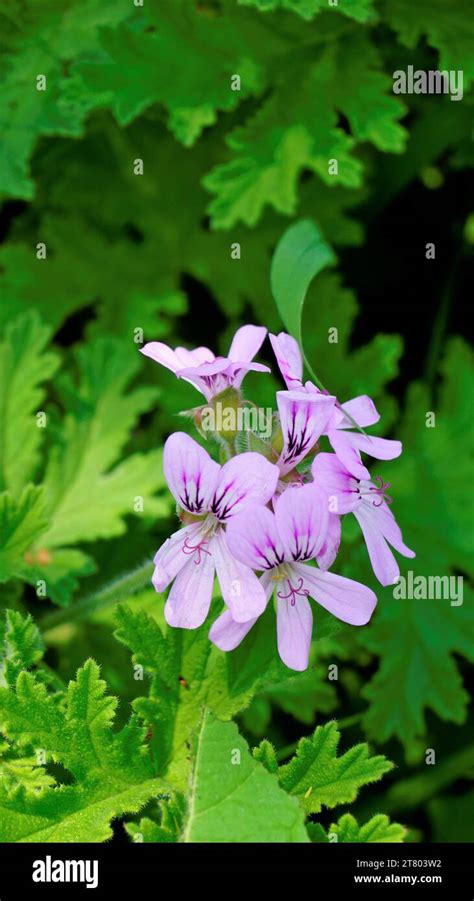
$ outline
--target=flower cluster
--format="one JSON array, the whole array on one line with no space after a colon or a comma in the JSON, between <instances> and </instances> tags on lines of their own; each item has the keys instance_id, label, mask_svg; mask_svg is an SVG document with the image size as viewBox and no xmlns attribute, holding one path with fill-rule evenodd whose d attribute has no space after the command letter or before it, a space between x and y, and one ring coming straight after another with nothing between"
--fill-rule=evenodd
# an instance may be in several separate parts
<instances>
[{"instance_id":1,"label":"flower cluster","mask_svg":"<svg viewBox=\"0 0 474 901\"><path fill-rule=\"evenodd\" d=\"M361 528L374 572L381 585L396 583L400 571L391 547L406 557L413 557L389 508L392 500L380 475L372 479L362 459L362 453L379 459L393 459L401 454L401 442L366 435L361 429L375 424L380 417L370 397L359 396L342 404L309 381L303 382L303 360L298 344L291 336L283 333L269 336L286 389L277 392L272 434L268 442L247 434L249 449L242 451L234 430L214 435L220 443L221 463L216 463L202 446L184 432L173 433L164 443L164 470L169 487L176 501L182 526L156 552L153 584L158 593L172 585L165 606L166 621L173 627L198 628L206 619L211 603L215 574L226 608L210 628L209 638L224 651L232 650L240 643L264 611L272 596L276 598L278 651L285 664L295 670L307 669L312 633L311 598L342 621L356 626L368 623L378 599L369 587L329 571L339 550L342 516L353 512ZM210 404L224 403L234 410L242 404L241 383L248 370L268 372L268 367L252 362L267 335L264 328L247 325L236 332L227 357L217 357L207 348L173 350L158 341L144 345L142 352L194 385ZM318 440L325 435L333 452L322 451ZM199 425L199 408L194 409L195 422Z\"/></svg>"}]
</instances>

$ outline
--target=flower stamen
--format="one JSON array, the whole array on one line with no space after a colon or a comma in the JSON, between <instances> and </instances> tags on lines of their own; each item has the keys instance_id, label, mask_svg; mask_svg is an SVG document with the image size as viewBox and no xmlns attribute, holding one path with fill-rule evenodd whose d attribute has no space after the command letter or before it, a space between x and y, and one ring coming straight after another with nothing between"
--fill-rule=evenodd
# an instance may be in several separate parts
<instances>
[{"instance_id":1,"label":"flower stamen","mask_svg":"<svg viewBox=\"0 0 474 901\"><path fill-rule=\"evenodd\" d=\"M183 554L190 555L196 552L196 557L194 561L195 565L199 565L201 562L203 553L207 554L211 557L211 552L204 547L208 542L207 539L202 539L198 544L193 546L188 543L188 535L184 542L182 549Z\"/></svg>"},{"instance_id":2,"label":"flower stamen","mask_svg":"<svg viewBox=\"0 0 474 901\"><path fill-rule=\"evenodd\" d=\"M378 475L374 477L377 487L371 486L369 490L377 495L377 498L374 498L373 502L373 506L378 507L385 501L389 506L394 499L385 492L391 487L391 482L384 482L381 476Z\"/></svg>"},{"instance_id":3,"label":"flower stamen","mask_svg":"<svg viewBox=\"0 0 474 901\"><path fill-rule=\"evenodd\" d=\"M290 602L291 606L295 606L296 602L296 596L309 596L309 590L303 587L303 579L299 577L298 583L296 587L294 587L289 579L287 579L287 584L289 589L289 593L285 595L281 591L277 592L277 596L283 599L289 599L291 598Z\"/></svg>"}]
</instances>

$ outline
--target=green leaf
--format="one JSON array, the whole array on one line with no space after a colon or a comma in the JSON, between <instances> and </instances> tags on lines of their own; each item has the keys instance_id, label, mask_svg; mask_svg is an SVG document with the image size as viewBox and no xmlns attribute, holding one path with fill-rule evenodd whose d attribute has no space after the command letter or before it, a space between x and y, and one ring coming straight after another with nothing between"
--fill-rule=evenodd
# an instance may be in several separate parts
<instances>
[{"instance_id":1,"label":"green leaf","mask_svg":"<svg viewBox=\"0 0 474 901\"><path fill-rule=\"evenodd\" d=\"M48 694L45 686L36 681L33 675L24 671L18 677L15 690L0 688L0 722L2 730L17 747L40 748L69 770L74 778L72 784L50 786L33 796L22 788L10 795L4 785L0 786L1 836L2 841L103 841L111 836L110 820L125 813L135 813L163 787L163 782L155 777L144 741L144 734L134 717L117 733L111 731L117 700L105 694L105 683L100 679L98 666L91 659L78 671L76 681L70 682L65 696Z\"/></svg>"},{"instance_id":2,"label":"green leaf","mask_svg":"<svg viewBox=\"0 0 474 901\"><path fill-rule=\"evenodd\" d=\"M273 11L279 9L285 9L293 11L304 19L310 21L320 12L328 11L328 0L238 0L240 5L257 7L262 12ZM339 0L337 6L329 7L329 11L339 12L360 22L370 21L373 17L373 0Z\"/></svg>"},{"instance_id":3,"label":"green leaf","mask_svg":"<svg viewBox=\"0 0 474 901\"><path fill-rule=\"evenodd\" d=\"M301 722L309 726L313 725L318 715L322 713L329 713L338 704L334 686L327 679L327 668L318 658L313 667L307 671L271 685L262 691L263 696L282 710ZM316 649L322 636L317 632Z\"/></svg>"},{"instance_id":4,"label":"green leaf","mask_svg":"<svg viewBox=\"0 0 474 901\"><path fill-rule=\"evenodd\" d=\"M81 375L77 386L67 376L61 381L62 392L69 409L45 474L45 486L52 523L43 539L45 548L52 549L81 541L120 535L125 531L124 516L133 513L136 496L142 499L145 517L163 512L168 507L154 497L155 491L164 485L160 452L136 453L124 459L112 469L140 415L151 408L158 393L153 387L140 387L131 391L126 389L142 362L132 341L128 349L115 339L98 339L87 346L81 347L77 354Z\"/></svg>"},{"instance_id":5,"label":"green leaf","mask_svg":"<svg viewBox=\"0 0 474 901\"><path fill-rule=\"evenodd\" d=\"M328 843L328 838L324 829L321 824L314 822L307 822L307 830L311 843Z\"/></svg>"},{"instance_id":6,"label":"green leaf","mask_svg":"<svg viewBox=\"0 0 474 901\"><path fill-rule=\"evenodd\" d=\"M202 182L205 188L216 196L207 207L215 229L228 229L240 220L251 228L259 221L266 206L270 205L280 214L291 215L295 213L298 203L297 187L300 174L305 169L317 172L323 180L329 181L328 159L338 159L339 175L333 180L348 187L358 187L361 182L361 165L349 153L354 141L335 126L336 117L330 106L316 109L315 95L325 93L315 77L308 80L305 94L295 96L289 83L266 101L245 125L236 129L227 137L226 142L233 155L230 161L219 165L207 174Z\"/></svg>"},{"instance_id":7,"label":"green leaf","mask_svg":"<svg viewBox=\"0 0 474 901\"><path fill-rule=\"evenodd\" d=\"M17 501L7 492L0 493L0 582L4 582L14 577L26 578L29 567L27 553L36 540L44 533L48 525L48 521L44 514L44 496L41 488L30 485L25 488Z\"/></svg>"},{"instance_id":8,"label":"green leaf","mask_svg":"<svg viewBox=\"0 0 474 901\"><path fill-rule=\"evenodd\" d=\"M242 718L245 728L255 735L261 736L267 733L271 720L273 707L279 708L300 722L309 726L313 725L321 713L328 713L333 710L337 703L337 697L334 685L329 682L327 676L327 665L320 659L319 652L324 640L331 631L330 617L319 608L315 613L316 622L315 631L318 637L313 646L309 669L302 673L291 674L282 670L280 676L276 666L269 668L262 667L260 678L255 683L257 692L249 707L243 711ZM251 644L246 658L240 657L243 666L251 660L255 665L254 656L258 648ZM273 635L268 635L268 641L273 642ZM275 626L272 621L271 626L274 630ZM332 617L333 625L337 622Z\"/></svg>"},{"instance_id":9,"label":"green leaf","mask_svg":"<svg viewBox=\"0 0 474 901\"><path fill-rule=\"evenodd\" d=\"M335 721L317 728L311 738L302 738L298 745L296 754L289 763L281 767L279 773L280 783L285 790L298 797L306 813L318 813L323 806L331 808L343 803L349 803L355 800L361 786L378 780L394 766L383 756L370 757L368 746L362 743L354 746L340 757L336 756L340 737Z\"/></svg>"},{"instance_id":10,"label":"green leaf","mask_svg":"<svg viewBox=\"0 0 474 901\"><path fill-rule=\"evenodd\" d=\"M258 760L265 768L268 772L276 774L278 771L278 764L275 750L272 744L268 740L263 740L258 746L254 748L252 752L254 759Z\"/></svg>"},{"instance_id":11,"label":"green leaf","mask_svg":"<svg viewBox=\"0 0 474 901\"><path fill-rule=\"evenodd\" d=\"M472 819L472 811L474 803L474 788L461 795L443 795L432 800L428 806L428 812L433 825L434 832L433 837L433 842L449 842L470 843L474 842L474 829Z\"/></svg>"},{"instance_id":12,"label":"green leaf","mask_svg":"<svg viewBox=\"0 0 474 901\"><path fill-rule=\"evenodd\" d=\"M396 465L396 515L408 545L418 553L409 566L414 585L421 584L422 599L406 584L408 566L403 566L400 587L380 589L378 610L373 622L359 637L361 643L380 658L380 667L362 693L371 703L364 717L364 725L369 736L383 743L394 735L403 743L410 757L421 756L425 731L424 708L429 708L444 720L459 723L465 720L468 698L453 655L459 654L471 659L474 645L474 618L467 584L458 581L459 573L472 573L473 546L470 513L466 500L466 487L470 480L473 444L470 413L465 401L474 391L474 371L471 352L461 339L453 339L449 344L441 367L444 377L437 403L433 404L426 388L418 384L411 385L401 432L405 453ZM443 577L456 596L463 586L463 597L443 597L443 583L427 597L429 577ZM366 554L351 563L352 577L366 579ZM436 414L434 428L427 427L429 412ZM388 468L380 467L383 479L387 476ZM393 480L393 463L388 477ZM453 447L456 451L453 465Z\"/></svg>"},{"instance_id":13,"label":"green leaf","mask_svg":"<svg viewBox=\"0 0 474 901\"><path fill-rule=\"evenodd\" d=\"M98 338L76 351L80 379L76 382L67 370L58 377L56 385L66 412L62 419L58 410L48 413L44 430L37 427L32 411L43 398L38 385L56 366L56 356L42 351L49 332L32 313L15 321L7 330L0 356L5 382L2 427L5 435L4 468L6 479L15 489L37 468L38 444L42 432L47 432L50 446L42 493L31 486L15 501L8 495L1 496L0 579L4 581L15 575L42 589L37 594L61 604L68 604L79 578L95 570L93 559L82 550L68 546L84 540L113 537L125 533L125 516L138 514L147 519L169 513L170 501L155 494L164 486L161 449L124 455L123 449L140 416L154 404L158 391L156 387L142 386L129 391L130 383L142 365L142 359L133 340L127 345L115 338ZM22 440L22 450L16 445Z\"/></svg>"},{"instance_id":14,"label":"green leaf","mask_svg":"<svg viewBox=\"0 0 474 901\"><path fill-rule=\"evenodd\" d=\"M37 765L35 756L18 758L11 754L6 742L4 747L0 745L0 781L9 796L21 789L26 793L38 794L55 784L54 778L46 772L45 768Z\"/></svg>"},{"instance_id":15,"label":"green leaf","mask_svg":"<svg viewBox=\"0 0 474 901\"><path fill-rule=\"evenodd\" d=\"M126 604L120 604L115 613L116 619L119 626L115 633L116 637L131 650L135 661L156 675L159 675L165 685L169 688L177 687L179 676L179 664L174 643L165 639L158 625L154 619L141 610L133 611Z\"/></svg>"},{"instance_id":16,"label":"green leaf","mask_svg":"<svg viewBox=\"0 0 474 901\"><path fill-rule=\"evenodd\" d=\"M469 0L461 0L457 3L447 4L442 0L420 0L415 5L409 0L384 0L383 13L389 23L397 32L402 42L412 50L424 35L430 45L440 52L439 68L443 70L462 70L464 78L464 87L474 76L474 30L470 16L471 10Z\"/></svg>"},{"instance_id":17,"label":"green leaf","mask_svg":"<svg viewBox=\"0 0 474 901\"><path fill-rule=\"evenodd\" d=\"M43 582L44 588L44 594L37 593L39 597L47 597L59 605L67 606L74 592L78 586L80 577L92 574L97 570L93 559L89 555L78 549L68 548L55 548L53 552L41 546L41 542L36 541L36 547L26 555L27 563L23 575L26 581L36 587Z\"/></svg>"},{"instance_id":18,"label":"green leaf","mask_svg":"<svg viewBox=\"0 0 474 901\"><path fill-rule=\"evenodd\" d=\"M44 397L44 384L55 372L59 363L57 354L45 350L50 334L50 329L41 323L37 314L30 312L10 322L5 329L4 338L0 346L0 488L6 488L18 493L35 474L39 460L40 445L47 429L38 426L36 414L41 411Z\"/></svg>"},{"instance_id":19,"label":"green leaf","mask_svg":"<svg viewBox=\"0 0 474 901\"><path fill-rule=\"evenodd\" d=\"M399 335L378 334L367 344L352 350L351 334L358 307L355 294L342 284L340 273L323 271L319 274L315 283L309 287L303 312L302 329L305 339L306 355L311 360L317 361L317 369L321 379L342 401L357 395L368 393L378 403L388 382L397 376L399 363L403 350L403 342ZM337 343L328 341L329 330L337 328Z\"/></svg>"},{"instance_id":20,"label":"green leaf","mask_svg":"<svg viewBox=\"0 0 474 901\"><path fill-rule=\"evenodd\" d=\"M133 704L135 710L152 732L151 746L158 771L166 775L167 782L180 790L185 789L189 775L189 743L198 725L202 708L207 707L221 720L228 720L247 707L257 691L275 681L282 687L285 678L290 678L292 674L281 662L276 649L274 611L267 610L243 644L230 654L221 653L209 642L207 622L199 629L190 632L168 628L164 637L156 623L147 613L120 606L117 617L119 626L117 637L132 650L135 661L145 667L152 677L148 696L136 698Z\"/></svg>"},{"instance_id":21,"label":"green leaf","mask_svg":"<svg viewBox=\"0 0 474 901\"><path fill-rule=\"evenodd\" d=\"M366 823L359 827L356 819L350 814L344 814L337 823L330 826L328 831L331 836L336 835L338 842L377 843L398 843L403 842L406 830L403 826L397 823L391 823L389 819L386 815L380 814L374 816Z\"/></svg>"},{"instance_id":22,"label":"green leaf","mask_svg":"<svg viewBox=\"0 0 474 901\"><path fill-rule=\"evenodd\" d=\"M125 824L125 829L134 842L156 843L171 843L178 842L182 829L186 805L184 796L178 793L174 793L159 800L158 805L160 819L159 823L146 817L141 819L138 823L130 822Z\"/></svg>"},{"instance_id":23,"label":"green leaf","mask_svg":"<svg viewBox=\"0 0 474 901\"><path fill-rule=\"evenodd\" d=\"M232 153L230 160L217 166L203 180L204 187L216 195L208 207L214 228L229 228L239 220L252 227L257 223L267 205L286 215L295 214L298 202L298 180L302 171L315 173L329 186L360 187L362 178L362 164L352 151L359 142L368 141L384 152L403 152L407 134L398 121L406 109L393 95L391 79L381 70L380 55L364 34L351 30L351 34L325 33L324 28L319 36L320 46L302 47L299 59L292 58L292 78L278 80L273 91L247 122L230 133L226 141ZM341 111L351 124L349 134L338 125ZM305 57L305 50L310 56L310 63Z\"/></svg>"},{"instance_id":24,"label":"green leaf","mask_svg":"<svg viewBox=\"0 0 474 901\"><path fill-rule=\"evenodd\" d=\"M184 842L308 842L302 813L294 799L287 796L279 787L277 777L266 770L250 755L247 744L239 734L235 724L219 722L210 711L205 711L194 743L192 779L182 838Z\"/></svg>"},{"instance_id":25,"label":"green leaf","mask_svg":"<svg viewBox=\"0 0 474 901\"><path fill-rule=\"evenodd\" d=\"M201 15L191 0L161 0L155 11L153 4L144 9L145 16L140 25L133 21L115 29L101 29L101 51L95 59L80 61L74 68L79 80L72 82L73 91L86 94L88 103L110 104L119 123L126 125L153 103L162 103L168 111L168 124L175 137L186 146L192 146L205 128L215 123L218 111L230 111L251 94L260 92L263 86L261 66L254 61L241 31L234 27L229 15L214 18ZM238 72L241 78L241 90L231 90L231 77ZM184 53L187 66L180 65ZM227 53L222 54L223 45Z\"/></svg>"},{"instance_id":26,"label":"green leaf","mask_svg":"<svg viewBox=\"0 0 474 901\"><path fill-rule=\"evenodd\" d=\"M0 120L4 143L4 153L0 184L0 192L27 199L33 196L34 188L29 176L29 158L39 136L55 134L77 137L81 134L82 121L88 110L84 102L67 102L63 90L65 68L70 61L83 53L92 52L96 47L99 26L116 23L131 13L130 4L124 0L111 4L97 5L96 0L72 0L65 11L53 3L42 3L35 9L13 0L0 14L5 17L2 22L4 79L0 108ZM46 80L38 89L37 76L44 76Z\"/></svg>"},{"instance_id":27,"label":"green leaf","mask_svg":"<svg viewBox=\"0 0 474 901\"><path fill-rule=\"evenodd\" d=\"M301 220L290 226L283 235L274 253L271 269L271 285L276 304L284 324L291 335L302 345L301 326L304 302L308 288L314 277L325 267L335 263L336 259L332 250L325 241L318 227L310 220Z\"/></svg>"},{"instance_id":28,"label":"green leaf","mask_svg":"<svg viewBox=\"0 0 474 901\"><path fill-rule=\"evenodd\" d=\"M28 244L12 240L0 248L0 288L2 295L0 323L7 322L22 309L37 308L45 322L56 330L77 310L90 306L92 297L96 316L87 333L119 335L128 341L139 323L145 333L158 340L169 334L171 318L186 311L186 299L182 292L170 289L168 280L157 275L152 248L148 243L138 244L125 235L125 213L133 214L130 196L113 216L118 235L113 242L104 238L104 232L108 198L103 195L98 222L86 224L87 212L82 208L108 175L115 184L116 191L115 200L132 189L126 174L122 172L112 150L108 151L106 161L101 158L100 146L84 148L81 143L83 158L72 162L73 150L69 150L68 157L71 165L60 155L68 173L70 203L74 208L74 217L70 206L63 208L64 190L59 171L53 185L41 187L54 205L54 213L45 209L41 199L38 204L42 211L40 230L49 251L46 260L38 260ZM128 268L125 261L132 253L135 266ZM104 268L103 259L106 254L110 265ZM59 203L54 204L53 194Z\"/></svg>"}]
</instances>

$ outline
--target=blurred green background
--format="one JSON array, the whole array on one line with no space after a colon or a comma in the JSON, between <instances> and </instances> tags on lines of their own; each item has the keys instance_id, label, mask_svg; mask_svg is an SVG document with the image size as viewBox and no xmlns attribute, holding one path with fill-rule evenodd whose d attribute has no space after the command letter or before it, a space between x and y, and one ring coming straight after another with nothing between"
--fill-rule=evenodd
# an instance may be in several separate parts
<instances>
[{"instance_id":1,"label":"blurred green background","mask_svg":"<svg viewBox=\"0 0 474 901\"><path fill-rule=\"evenodd\" d=\"M87 655L96 658L112 690L128 701L136 694L126 653L112 637L111 603L128 591L106 593L102 611L76 619L75 603L148 559L176 524L161 470L161 447L170 431L188 426L176 413L197 403L193 389L137 354L140 339L226 350L235 328L247 321L282 328L270 291L270 260L277 241L293 218L311 217L337 252L338 265L313 282L305 306L303 329L306 353L319 377L342 401L361 393L371 394L382 415L380 433L403 439L404 456L376 469L392 482L393 509L417 558L409 565L415 574L464 576L464 604L452 607L449 600L398 600L375 582L356 528L348 523L337 570L372 585L380 599L371 625L359 631L345 627L319 642L315 621L315 669L259 692L239 720L251 744L266 735L280 750L335 715L353 742L364 737L396 763L395 773L350 808L362 818L381 810L410 826L410 839L472 841L474 736L467 718L469 662L474 646L468 583L472 570L472 356L464 337L472 293L472 95L468 89L474 73L474 35L468 0L346 0L330 10L324 0L147 0L141 9L128 0L71 2L3 0L0 7L2 60L0 213L1 435L0 479L5 507L0 568L2 605L30 612L39 621L60 606L61 620L45 620L48 666L66 680ZM407 68L463 70L465 95L460 103L447 96L392 94L392 72ZM245 390L256 401L271 405L279 378L250 375ZM133 603L161 615L162 601L149 588L133 595ZM339 682L327 682L327 665L339 664ZM30 427L39 410L46 412L47 427ZM34 587L44 577L49 597L38 597ZM328 344L328 328L338 327L339 343ZM425 765L426 748L436 751L436 765ZM425 427L428 411L436 412L436 428ZM327 172L330 159L338 160L338 174ZM272 363L268 344L258 359ZM234 243L240 243L240 260L230 255ZM240 90L231 90L234 75L240 76Z\"/></svg>"}]
</instances>

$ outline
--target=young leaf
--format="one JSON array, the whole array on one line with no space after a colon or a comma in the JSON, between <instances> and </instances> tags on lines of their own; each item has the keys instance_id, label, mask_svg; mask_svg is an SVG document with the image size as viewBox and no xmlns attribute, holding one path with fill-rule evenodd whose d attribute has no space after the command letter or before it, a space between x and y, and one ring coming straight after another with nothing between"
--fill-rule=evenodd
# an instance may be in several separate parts
<instances>
[{"instance_id":1,"label":"young leaf","mask_svg":"<svg viewBox=\"0 0 474 901\"><path fill-rule=\"evenodd\" d=\"M125 824L125 829L134 842L157 843L173 843L178 841L182 830L186 805L184 796L179 793L173 793L158 801L160 823L146 817L141 819L138 823L130 822Z\"/></svg>"},{"instance_id":2,"label":"young leaf","mask_svg":"<svg viewBox=\"0 0 474 901\"><path fill-rule=\"evenodd\" d=\"M378 814L374 816L365 824L359 826L356 819L350 814L344 814L337 823L330 826L327 835L320 823L308 823L307 827L311 842L323 842L336 841L340 843L382 843L386 842L395 843L403 842L406 834L405 827L397 823L391 823L386 815Z\"/></svg>"},{"instance_id":3,"label":"young leaf","mask_svg":"<svg viewBox=\"0 0 474 901\"><path fill-rule=\"evenodd\" d=\"M37 765L36 756L24 757L18 757L13 754L6 743L0 746L0 782L4 787L7 794L11 796L17 792L19 788L25 792L35 795L39 794L44 790L56 784L54 778L46 772L45 768Z\"/></svg>"},{"instance_id":4,"label":"young leaf","mask_svg":"<svg viewBox=\"0 0 474 901\"><path fill-rule=\"evenodd\" d=\"M263 740L258 746L253 749L252 753L254 758L260 762L270 773L276 774L278 771L278 764L275 750L272 744L268 740Z\"/></svg>"},{"instance_id":5,"label":"young leaf","mask_svg":"<svg viewBox=\"0 0 474 901\"><path fill-rule=\"evenodd\" d=\"M143 666L155 675L159 676L168 688L177 687L179 676L179 664L174 643L165 639L156 621L142 610L133 611L125 604L121 604L115 612L118 628L115 633L116 637L131 650L137 663Z\"/></svg>"},{"instance_id":6,"label":"young leaf","mask_svg":"<svg viewBox=\"0 0 474 901\"><path fill-rule=\"evenodd\" d=\"M308 842L308 837L304 825L303 815L295 800L284 793L278 784L277 777L266 770L249 753L248 745L240 735L234 723L221 723L210 711L206 710L194 741L192 781L181 841L189 842Z\"/></svg>"},{"instance_id":7,"label":"young leaf","mask_svg":"<svg viewBox=\"0 0 474 901\"><path fill-rule=\"evenodd\" d=\"M354 801L361 786L378 780L394 766L383 756L370 757L368 746L364 744L355 745L340 757L336 756L340 737L336 722L331 722L316 728L312 738L301 738L296 753L290 762L279 769L280 783L285 790L298 797L306 813L318 813L324 805L330 809L340 804Z\"/></svg>"},{"instance_id":8,"label":"young leaf","mask_svg":"<svg viewBox=\"0 0 474 901\"><path fill-rule=\"evenodd\" d=\"M5 625L3 631L3 650L0 660L0 686L13 686L22 669L26 670L32 667L41 659L43 652L43 643L39 631L30 615L23 617L17 610L6 610Z\"/></svg>"},{"instance_id":9,"label":"young leaf","mask_svg":"<svg viewBox=\"0 0 474 901\"><path fill-rule=\"evenodd\" d=\"M332 824L329 829L328 832L337 836L338 842L377 843L382 843L386 842L395 843L403 842L406 831L405 827L397 823L390 823L389 818L385 815L379 814L374 816L366 823L361 826L359 826L355 818L350 814L344 814L339 820L337 824Z\"/></svg>"}]
</instances>

